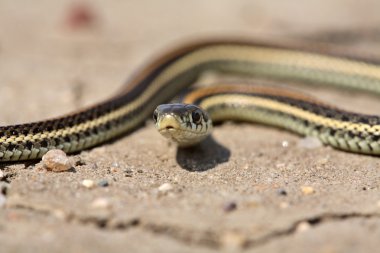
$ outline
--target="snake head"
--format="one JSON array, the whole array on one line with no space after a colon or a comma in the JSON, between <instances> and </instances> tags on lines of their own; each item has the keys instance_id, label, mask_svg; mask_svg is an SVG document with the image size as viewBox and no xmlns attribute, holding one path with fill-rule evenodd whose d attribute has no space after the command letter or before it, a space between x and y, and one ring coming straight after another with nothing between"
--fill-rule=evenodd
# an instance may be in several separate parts
<instances>
[{"instance_id":1,"label":"snake head","mask_svg":"<svg viewBox=\"0 0 380 253\"><path fill-rule=\"evenodd\" d=\"M164 104L157 107L153 114L153 118L155 122L156 129L165 137L173 141L182 147L186 147L198 144L201 141L207 137L211 132L212 128L212 124L207 112L206 112L197 106L186 104Z\"/></svg>"}]
</instances>

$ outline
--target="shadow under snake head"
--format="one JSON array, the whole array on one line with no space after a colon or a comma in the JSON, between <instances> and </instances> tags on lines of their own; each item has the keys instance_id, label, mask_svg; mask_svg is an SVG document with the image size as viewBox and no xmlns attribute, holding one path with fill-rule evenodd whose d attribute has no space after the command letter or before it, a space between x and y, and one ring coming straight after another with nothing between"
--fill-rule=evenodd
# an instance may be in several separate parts
<instances>
[{"instance_id":1,"label":"shadow under snake head","mask_svg":"<svg viewBox=\"0 0 380 253\"><path fill-rule=\"evenodd\" d=\"M196 105L184 104L162 104L157 107L153 114L153 118L157 129L163 136L177 143L181 147L186 147L195 145L205 139L211 133L212 127L212 123L210 118L207 113Z\"/></svg>"}]
</instances>

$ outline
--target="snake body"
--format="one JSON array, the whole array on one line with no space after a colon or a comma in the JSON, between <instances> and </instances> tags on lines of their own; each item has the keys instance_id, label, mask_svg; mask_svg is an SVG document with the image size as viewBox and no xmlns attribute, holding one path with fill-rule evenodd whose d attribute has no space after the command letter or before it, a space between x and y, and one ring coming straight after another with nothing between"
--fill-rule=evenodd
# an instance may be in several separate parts
<instances>
[{"instance_id":1,"label":"snake body","mask_svg":"<svg viewBox=\"0 0 380 253\"><path fill-rule=\"evenodd\" d=\"M360 90L380 94L380 65L373 60L355 59L349 56L323 52L316 50L306 51L302 49L247 42L225 41L215 41L186 45L171 51L147 65L129 79L118 94L105 101L88 108L64 116L38 122L0 127L0 161L15 161L41 158L49 149L60 149L70 154L103 143L137 128L151 115L157 105L167 102L182 90L196 81L200 74L207 70L211 70L249 76L280 80L290 80L295 82L314 83ZM293 96L281 96L274 94L252 92L243 87L240 92L233 91L210 94L209 98L204 97L203 105L211 107L211 116L218 120L233 114L233 118L245 119L244 114L248 114L247 108L260 108L255 120L256 121L283 127L298 133L319 136L325 143L353 152L373 154L380 154L380 121L378 116L369 116L345 112L315 102L309 98L297 99ZM227 100L241 99L244 103L245 107L221 106Z\"/></svg>"},{"instance_id":2,"label":"snake body","mask_svg":"<svg viewBox=\"0 0 380 253\"><path fill-rule=\"evenodd\" d=\"M183 99L183 104L170 104L160 105L155 112L156 127L164 136L185 147L193 145L199 142L209 135L211 127L210 118L215 122L229 120L256 122L285 129L303 136L312 136L317 138L323 143L342 150L366 154L380 154L380 117L349 112L324 103L301 93L278 87L266 87L249 84L231 83L225 84L221 83L220 85L200 88L186 95ZM204 119L198 119L194 123L193 111L199 111L198 113Z\"/></svg>"}]
</instances>

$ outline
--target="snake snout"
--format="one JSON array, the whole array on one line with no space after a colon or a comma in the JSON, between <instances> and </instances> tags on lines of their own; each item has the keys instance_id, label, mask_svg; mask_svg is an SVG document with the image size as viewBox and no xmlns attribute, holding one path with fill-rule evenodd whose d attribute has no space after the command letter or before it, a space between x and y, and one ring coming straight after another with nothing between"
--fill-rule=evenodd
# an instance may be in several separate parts
<instances>
[{"instance_id":1,"label":"snake snout","mask_svg":"<svg viewBox=\"0 0 380 253\"><path fill-rule=\"evenodd\" d=\"M176 117L170 114L168 114L161 117L160 118L158 124L156 124L157 127L159 131L173 131L180 128L180 124L176 118Z\"/></svg>"}]
</instances>

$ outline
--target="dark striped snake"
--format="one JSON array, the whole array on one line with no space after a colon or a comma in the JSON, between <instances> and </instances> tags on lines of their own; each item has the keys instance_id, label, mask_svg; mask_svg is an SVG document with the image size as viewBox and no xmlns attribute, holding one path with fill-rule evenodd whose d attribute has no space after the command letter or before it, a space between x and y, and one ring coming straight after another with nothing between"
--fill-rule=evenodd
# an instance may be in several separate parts
<instances>
[{"instance_id":1,"label":"dark striped snake","mask_svg":"<svg viewBox=\"0 0 380 253\"><path fill-rule=\"evenodd\" d=\"M184 146L192 145L204 139L212 128L211 121L240 120L262 123L289 130L300 135L317 137L325 144L343 150L358 153L380 155L380 117L348 112L320 102L308 96L292 91L270 87L229 83L199 89L184 96L184 103L193 105L176 104L170 105L159 105L169 101L185 88L194 83L204 70L210 70L245 76L250 76L268 79L320 84L380 94L380 65L372 60L360 59L324 50L311 50L266 44L230 41L213 41L215 42L196 43L180 47L151 62L132 77L118 94L103 102L82 110L64 116L38 122L0 127L0 161L17 161L41 158L49 149L60 149L68 153L77 152L108 141L136 129L154 112L154 117L157 128L164 135Z\"/></svg>"}]
</instances>

